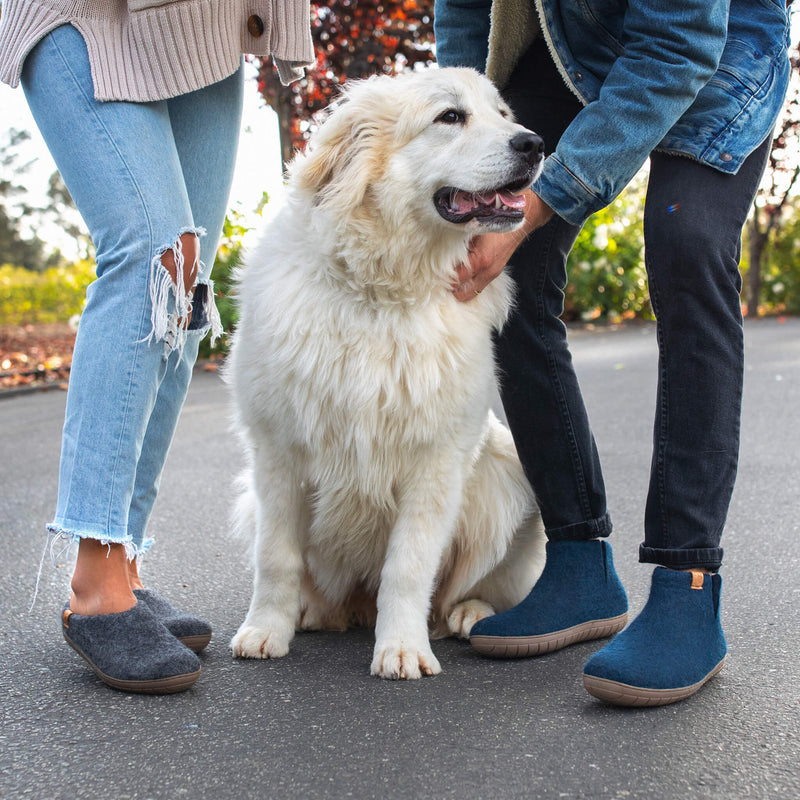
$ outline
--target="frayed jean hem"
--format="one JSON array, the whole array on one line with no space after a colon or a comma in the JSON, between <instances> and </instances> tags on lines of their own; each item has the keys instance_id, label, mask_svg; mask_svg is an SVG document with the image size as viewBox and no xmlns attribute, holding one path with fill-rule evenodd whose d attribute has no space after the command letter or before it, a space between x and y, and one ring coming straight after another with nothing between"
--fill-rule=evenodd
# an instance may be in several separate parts
<instances>
[{"instance_id":1,"label":"frayed jean hem","mask_svg":"<svg viewBox=\"0 0 800 800\"><path fill-rule=\"evenodd\" d=\"M146 539L139 545L135 544L130 536L117 537L104 535L100 535L68 529L54 523L50 523L45 527L49 535L45 543L40 562L33 595L29 611L33 611L38 594L43 567L49 550L51 561L55 564L56 556L66 552L75 544L84 539L93 539L108 547L114 544L124 545L127 559L131 561L147 553L155 541L151 538ZM56 543L60 540L68 541L63 550L56 554Z\"/></svg>"},{"instance_id":2,"label":"frayed jean hem","mask_svg":"<svg viewBox=\"0 0 800 800\"><path fill-rule=\"evenodd\" d=\"M101 545L109 546L113 544L119 544L124 546L127 559L131 561L146 554L154 543L154 538L147 538L139 544L135 543L130 535L116 536L100 533L68 529L54 523L49 523L46 530L52 537L51 548L57 539L68 540L70 544L79 543L81 539L93 539L99 541Z\"/></svg>"}]
</instances>

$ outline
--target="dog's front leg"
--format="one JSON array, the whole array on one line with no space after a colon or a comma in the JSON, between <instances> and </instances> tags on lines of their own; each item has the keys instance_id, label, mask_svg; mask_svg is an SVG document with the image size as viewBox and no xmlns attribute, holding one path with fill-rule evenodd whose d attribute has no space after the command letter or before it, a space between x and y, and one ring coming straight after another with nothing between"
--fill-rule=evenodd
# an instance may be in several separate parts
<instances>
[{"instance_id":1,"label":"dog's front leg","mask_svg":"<svg viewBox=\"0 0 800 800\"><path fill-rule=\"evenodd\" d=\"M428 619L435 580L444 551L454 529L462 494L462 478L459 470L454 475L453 459L448 462L431 457L429 462L407 481L401 492L398 517L389 539L377 600L376 641L370 674L391 679L417 679L424 675L437 675L441 668L431 649L428 634Z\"/></svg>"},{"instance_id":2,"label":"dog's front leg","mask_svg":"<svg viewBox=\"0 0 800 800\"><path fill-rule=\"evenodd\" d=\"M303 550L307 536L308 516L305 494L299 477L292 474L288 466L263 454L255 459L250 492L239 502L252 505L252 513L239 516L250 519L255 528L255 570L253 595L247 616L230 643L235 656L247 658L274 658L286 655L293 637L300 604L300 591L303 569Z\"/></svg>"}]
</instances>

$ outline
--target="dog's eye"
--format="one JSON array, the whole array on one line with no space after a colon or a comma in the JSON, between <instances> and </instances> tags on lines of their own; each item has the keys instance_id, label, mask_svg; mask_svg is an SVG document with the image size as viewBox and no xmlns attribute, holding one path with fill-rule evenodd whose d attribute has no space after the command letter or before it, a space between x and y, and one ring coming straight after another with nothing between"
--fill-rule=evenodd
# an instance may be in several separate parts
<instances>
[{"instance_id":1,"label":"dog's eye","mask_svg":"<svg viewBox=\"0 0 800 800\"><path fill-rule=\"evenodd\" d=\"M463 124L466 120L466 114L460 110L454 109L449 109L437 117L435 121L441 123L452 125L453 124Z\"/></svg>"}]
</instances>

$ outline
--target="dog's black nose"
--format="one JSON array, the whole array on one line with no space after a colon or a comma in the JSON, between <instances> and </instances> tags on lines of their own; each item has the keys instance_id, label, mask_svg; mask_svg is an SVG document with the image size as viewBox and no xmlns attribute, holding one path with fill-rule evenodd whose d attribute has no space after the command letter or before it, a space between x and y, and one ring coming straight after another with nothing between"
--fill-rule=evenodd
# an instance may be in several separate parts
<instances>
[{"instance_id":1,"label":"dog's black nose","mask_svg":"<svg viewBox=\"0 0 800 800\"><path fill-rule=\"evenodd\" d=\"M513 136L510 141L511 148L517 152L525 155L530 163L535 163L543 156L544 150L544 143L542 138L538 135L529 131L523 131Z\"/></svg>"}]
</instances>

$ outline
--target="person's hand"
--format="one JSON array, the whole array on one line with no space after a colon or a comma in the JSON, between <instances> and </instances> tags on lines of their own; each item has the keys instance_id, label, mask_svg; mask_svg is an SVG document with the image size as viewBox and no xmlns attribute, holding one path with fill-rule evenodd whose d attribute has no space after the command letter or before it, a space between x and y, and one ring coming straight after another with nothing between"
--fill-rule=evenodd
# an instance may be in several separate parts
<instances>
[{"instance_id":1,"label":"person's hand","mask_svg":"<svg viewBox=\"0 0 800 800\"><path fill-rule=\"evenodd\" d=\"M545 224L553 215L552 209L528 189L525 221L521 228L507 233L497 234L487 233L475 237L470 244L470 257L468 262L459 266L456 271L458 283L454 287L453 294L458 301L468 301L475 298L492 280L500 274L517 248L533 230Z\"/></svg>"}]
</instances>

